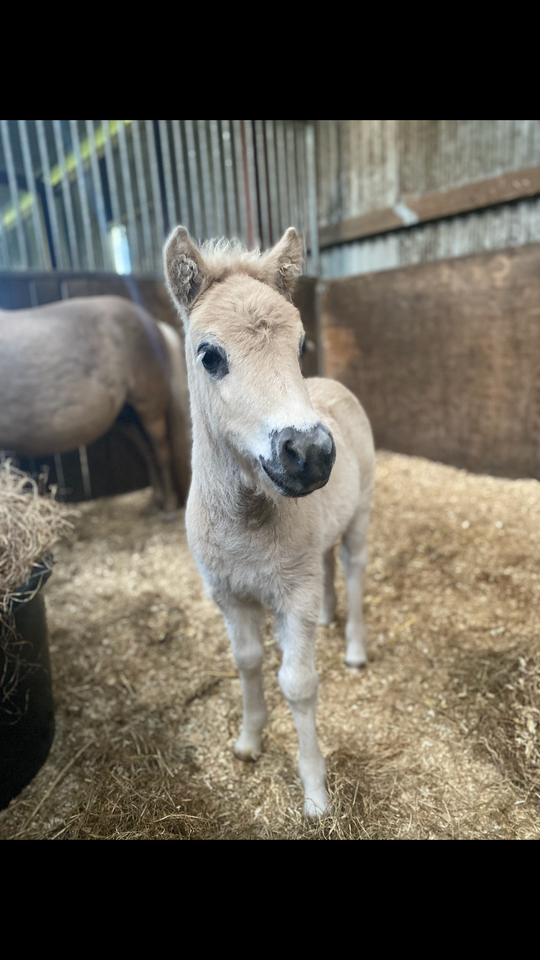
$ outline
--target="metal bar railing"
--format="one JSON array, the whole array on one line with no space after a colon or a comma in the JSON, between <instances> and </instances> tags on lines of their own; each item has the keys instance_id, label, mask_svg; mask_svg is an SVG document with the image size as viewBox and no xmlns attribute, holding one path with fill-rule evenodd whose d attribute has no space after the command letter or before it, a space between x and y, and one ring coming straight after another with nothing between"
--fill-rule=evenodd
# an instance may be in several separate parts
<instances>
[{"instance_id":1,"label":"metal bar railing","mask_svg":"<svg viewBox=\"0 0 540 960\"><path fill-rule=\"evenodd\" d=\"M21 146L24 170L26 182L26 188L32 199L32 217L33 221L36 247L37 266L44 269L49 259L45 257L44 250L44 239L42 235L42 230L39 212L39 198L35 186L35 178L28 136L27 121L23 120L18 120L18 129Z\"/></svg>"},{"instance_id":2,"label":"metal bar railing","mask_svg":"<svg viewBox=\"0 0 540 960\"><path fill-rule=\"evenodd\" d=\"M162 275L162 246L168 232L181 221L195 238L203 240L215 236L237 237L251 249L259 245L263 250L275 243L290 224L315 237L317 188L313 134L308 121L216 120L21 121L0 121L0 174L8 187L9 201L0 212L0 265L3 269L112 270L122 273ZM318 248L312 244L311 269L318 261Z\"/></svg>"},{"instance_id":3,"label":"metal bar railing","mask_svg":"<svg viewBox=\"0 0 540 960\"><path fill-rule=\"evenodd\" d=\"M13 155L7 120L1 120L0 124L2 143L6 165L6 171L11 200L15 213L17 242L20 261L23 267L28 267L28 256L23 224L23 220L19 200L19 190L16 177L13 159Z\"/></svg>"}]
</instances>

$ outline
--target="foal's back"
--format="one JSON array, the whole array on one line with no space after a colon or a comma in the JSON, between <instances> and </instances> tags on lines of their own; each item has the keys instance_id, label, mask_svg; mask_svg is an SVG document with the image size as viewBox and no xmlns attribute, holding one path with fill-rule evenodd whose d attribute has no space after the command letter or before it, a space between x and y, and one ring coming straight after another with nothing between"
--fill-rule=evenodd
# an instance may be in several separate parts
<instances>
[{"instance_id":1,"label":"foal's back","mask_svg":"<svg viewBox=\"0 0 540 960\"><path fill-rule=\"evenodd\" d=\"M321 518L324 529L324 550L334 544L341 536L358 511L369 510L373 490L375 463L372 431L367 417L357 398L339 382L324 378L313 378L306 381L311 402L315 410L332 433L336 447L336 460L329 481L325 487L316 494L322 506Z\"/></svg>"}]
</instances>

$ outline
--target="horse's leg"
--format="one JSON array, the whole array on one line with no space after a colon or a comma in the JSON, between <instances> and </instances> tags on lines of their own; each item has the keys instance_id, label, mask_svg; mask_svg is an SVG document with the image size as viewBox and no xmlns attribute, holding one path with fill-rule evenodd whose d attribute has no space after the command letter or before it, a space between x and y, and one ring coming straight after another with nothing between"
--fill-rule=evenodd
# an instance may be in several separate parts
<instances>
[{"instance_id":1,"label":"horse's leg","mask_svg":"<svg viewBox=\"0 0 540 960\"><path fill-rule=\"evenodd\" d=\"M234 749L236 756L245 761L256 760L262 752L262 732L267 719L267 713L262 684L262 672L263 648L261 633L264 617L264 610L261 604L238 602L231 598L225 601L220 600L220 606L225 618L234 657L241 679L243 698L243 721L242 728Z\"/></svg>"},{"instance_id":2,"label":"horse's leg","mask_svg":"<svg viewBox=\"0 0 540 960\"><path fill-rule=\"evenodd\" d=\"M299 772L304 788L304 813L311 818L319 818L332 812L326 787L326 764L319 747L316 726L316 713L318 690L318 676L315 664L315 638L317 607L320 597L309 597L313 602L312 608L306 597L296 597L287 611L278 617L277 625L283 650L283 659L279 674L279 682L294 719L299 741ZM302 616L302 609L311 609L309 614Z\"/></svg>"},{"instance_id":3,"label":"horse's leg","mask_svg":"<svg viewBox=\"0 0 540 960\"><path fill-rule=\"evenodd\" d=\"M346 637L346 652L345 661L348 667L359 669L366 665L366 639L363 615L363 583L368 559L367 540L367 533L369 521L369 511L362 507L357 512L346 531L343 537L340 555L344 567L347 586L348 608L348 616L345 633Z\"/></svg>"},{"instance_id":4,"label":"horse's leg","mask_svg":"<svg viewBox=\"0 0 540 960\"><path fill-rule=\"evenodd\" d=\"M151 444L156 460L163 492L163 506L165 517L175 518L178 505L176 494L173 488L171 470L171 455L168 440L166 416L163 414L152 419L143 417L138 410L144 428Z\"/></svg>"},{"instance_id":5,"label":"horse's leg","mask_svg":"<svg viewBox=\"0 0 540 960\"><path fill-rule=\"evenodd\" d=\"M323 555L323 596L321 608L319 616L319 623L325 625L329 625L335 620L336 604L336 595L334 582L335 576L335 552L333 547Z\"/></svg>"},{"instance_id":6,"label":"horse's leg","mask_svg":"<svg viewBox=\"0 0 540 960\"><path fill-rule=\"evenodd\" d=\"M143 508L143 513L149 513L153 510L163 508L163 493L156 466L153 455L148 443L139 426L135 423L122 423L117 425L125 435L140 453L146 464L148 472L148 476L153 493L151 502Z\"/></svg>"}]
</instances>

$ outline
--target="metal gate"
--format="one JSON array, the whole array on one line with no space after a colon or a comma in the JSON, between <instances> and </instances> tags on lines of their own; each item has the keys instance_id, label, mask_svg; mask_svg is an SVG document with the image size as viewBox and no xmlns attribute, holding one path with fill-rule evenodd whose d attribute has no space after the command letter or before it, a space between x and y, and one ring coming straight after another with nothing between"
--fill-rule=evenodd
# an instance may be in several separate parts
<instances>
[{"instance_id":1,"label":"metal gate","mask_svg":"<svg viewBox=\"0 0 540 960\"><path fill-rule=\"evenodd\" d=\"M312 121L283 120L1 120L0 125L0 269L84 271L100 271L162 277L162 242L175 225L182 222L198 240L219 236L237 237L249 248L271 246L291 224L310 237L305 273L317 274L318 264L315 135Z\"/></svg>"}]
</instances>

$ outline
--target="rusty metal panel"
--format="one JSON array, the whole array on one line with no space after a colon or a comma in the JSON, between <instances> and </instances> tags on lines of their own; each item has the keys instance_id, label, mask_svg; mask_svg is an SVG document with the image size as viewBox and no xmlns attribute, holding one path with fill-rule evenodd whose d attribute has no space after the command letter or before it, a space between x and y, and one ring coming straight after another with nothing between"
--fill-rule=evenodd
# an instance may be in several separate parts
<instances>
[{"instance_id":1,"label":"rusty metal panel","mask_svg":"<svg viewBox=\"0 0 540 960\"><path fill-rule=\"evenodd\" d=\"M360 398L371 421L377 445L398 452L423 456L475 471L513 477L540 477L540 447L538 440L540 409L540 243L498 252L445 260L361 276L328 281L323 297L321 322L326 375L340 380Z\"/></svg>"}]
</instances>

